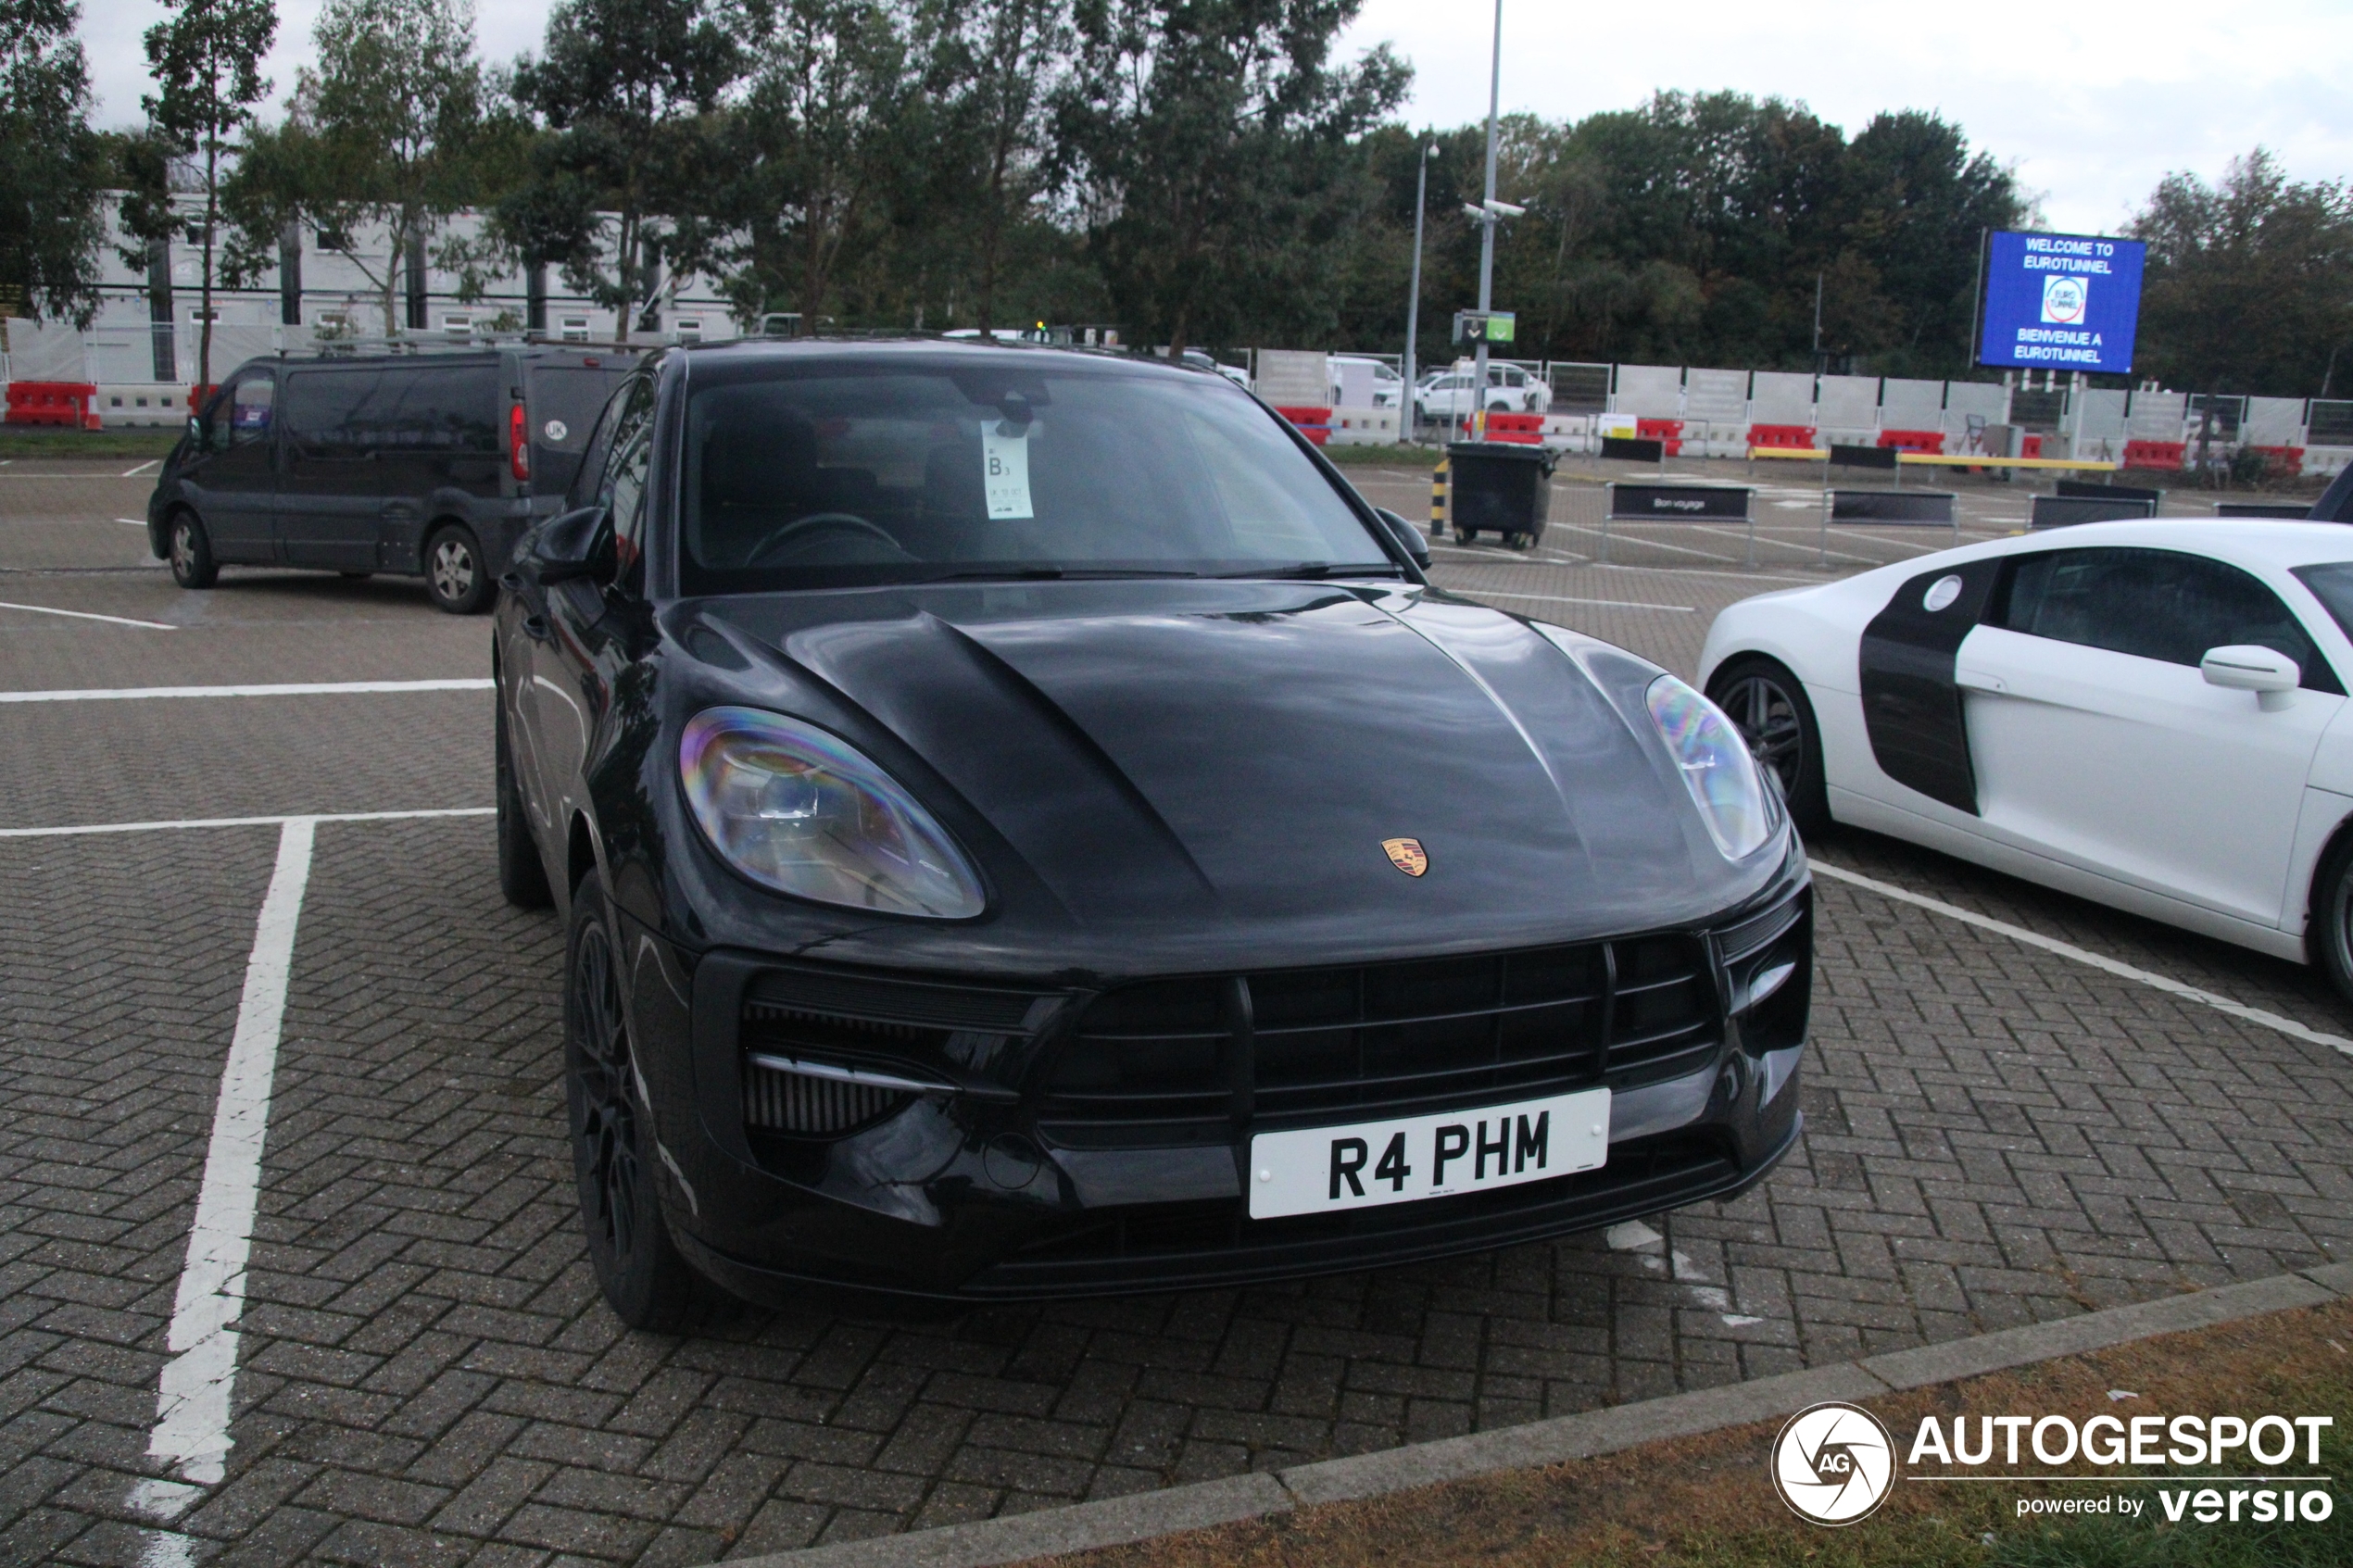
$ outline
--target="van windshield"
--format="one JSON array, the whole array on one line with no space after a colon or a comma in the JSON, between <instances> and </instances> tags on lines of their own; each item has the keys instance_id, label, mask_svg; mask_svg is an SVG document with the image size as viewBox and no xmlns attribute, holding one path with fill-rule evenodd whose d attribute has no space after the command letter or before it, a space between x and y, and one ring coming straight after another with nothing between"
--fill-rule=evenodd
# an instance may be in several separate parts
<instances>
[{"instance_id":1,"label":"van windshield","mask_svg":"<svg viewBox=\"0 0 2353 1568\"><path fill-rule=\"evenodd\" d=\"M680 561L684 592L718 593L1000 576L1394 574L1397 569L1343 497L1266 411L1225 379L1039 358L1029 364L973 358L810 361L697 368L686 413Z\"/></svg>"}]
</instances>

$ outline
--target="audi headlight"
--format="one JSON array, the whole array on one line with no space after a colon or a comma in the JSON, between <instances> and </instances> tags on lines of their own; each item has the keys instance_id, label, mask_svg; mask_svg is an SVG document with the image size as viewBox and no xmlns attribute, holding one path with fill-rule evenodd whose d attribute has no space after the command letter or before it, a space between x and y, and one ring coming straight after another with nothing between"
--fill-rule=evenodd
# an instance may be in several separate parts
<instances>
[{"instance_id":1,"label":"audi headlight","mask_svg":"<svg viewBox=\"0 0 2353 1568\"><path fill-rule=\"evenodd\" d=\"M687 722L681 741L680 766L686 796L696 819L715 850L737 871L764 886L815 901L897 914L957 920L979 914L986 904L978 875L936 820L879 767L839 737L802 721L745 707L721 707L699 713Z\"/></svg>"},{"instance_id":2,"label":"audi headlight","mask_svg":"<svg viewBox=\"0 0 2353 1568\"><path fill-rule=\"evenodd\" d=\"M1646 688L1646 704L1718 847L1729 859L1741 859L1765 844L1772 830L1773 819L1767 791L1752 756L1735 727L1718 708L1692 687L1670 675L1660 675Z\"/></svg>"}]
</instances>

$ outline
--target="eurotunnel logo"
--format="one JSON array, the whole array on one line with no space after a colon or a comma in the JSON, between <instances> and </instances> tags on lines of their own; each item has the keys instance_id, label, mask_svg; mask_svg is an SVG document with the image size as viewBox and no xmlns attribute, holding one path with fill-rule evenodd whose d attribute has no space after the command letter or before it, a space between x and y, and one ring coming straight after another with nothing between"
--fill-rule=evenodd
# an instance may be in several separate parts
<instances>
[{"instance_id":1,"label":"eurotunnel logo","mask_svg":"<svg viewBox=\"0 0 2353 1568\"><path fill-rule=\"evenodd\" d=\"M2088 282L2083 278L2069 275L2048 275L2044 280L2041 320L2048 324L2074 325L2083 320L2088 300Z\"/></svg>"},{"instance_id":2,"label":"eurotunnel logo","mask_svg":"<svg viewBox=\"0 0 2353 1568\"><path fill-rule=\"evenodd\" d=\"M1843 1402L1824 1402L1797 1412L1784 1426L1775 1441L1770 1461L1775 1488L1793 1512L1816 1524L1837 1526L1855 1523L1871 1514L1888 1496L1894 1477L1894 1444L1887 1428L1869 1411Z\"/></svg>"},{"instance_id":3,"label":"eurotunnel logo","mask_svg":"<svg viewBox=\"0 0 2353 1568\"><path fill-rule=\"evenodd\" d=\"M1411 877L1423 876L1428 866L1428 857L1419 840L1409 837L1383 839L1382 847L1395 868Z\"/></svg>"}]
</instances>

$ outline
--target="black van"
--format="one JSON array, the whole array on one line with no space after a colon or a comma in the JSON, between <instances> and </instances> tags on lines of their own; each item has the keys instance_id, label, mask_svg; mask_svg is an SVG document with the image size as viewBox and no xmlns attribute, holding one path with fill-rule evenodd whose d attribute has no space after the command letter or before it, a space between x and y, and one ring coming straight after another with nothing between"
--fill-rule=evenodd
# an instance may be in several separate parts
<instances>
[{"instance_id":1,"label":"black van","mask_svg":"<svg viewBox=\"0 0 2353 1568\"><path fill-rule=\"evenodd\" d=\"M151 547L183 588L210 587L221 565L248 564L333 570L354 577L384 572L423 576L433 602L449 613L476 613L489 605L516 538L535 521L559 509L601 408L637 360L635 353L519 344L478 350L255 359L241 366L208 402L164 465L146 514Z\"/></svg>"}]
</instances>

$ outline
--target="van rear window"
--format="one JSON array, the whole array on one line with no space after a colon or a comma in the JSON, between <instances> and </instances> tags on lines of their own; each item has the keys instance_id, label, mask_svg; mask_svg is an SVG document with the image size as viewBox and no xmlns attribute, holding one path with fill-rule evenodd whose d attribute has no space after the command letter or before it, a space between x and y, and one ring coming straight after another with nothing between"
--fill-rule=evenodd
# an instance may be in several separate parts
<instances>
[{"instance_id":1,"label":"van rear window","mask_svg":"<svg viewBox=\"0 0 2353 1568\"><path fill-rule=\"evenodd\" d=\"M625 365L592 369L580 365L549 364L531 366L527 372L526 416L533 435L532 473L535 491L544 494L559 493L571 486L598 416L607 400L630 372Z\"/></svg>"}]
</instances>

